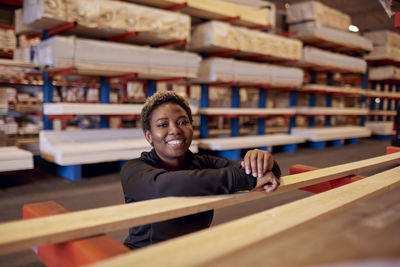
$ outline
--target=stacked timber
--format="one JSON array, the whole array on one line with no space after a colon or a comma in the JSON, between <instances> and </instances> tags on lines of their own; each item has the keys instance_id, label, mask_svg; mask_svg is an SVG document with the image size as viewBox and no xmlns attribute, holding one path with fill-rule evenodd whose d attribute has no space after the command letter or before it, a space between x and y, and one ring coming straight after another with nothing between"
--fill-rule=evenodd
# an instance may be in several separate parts
<instances>
[{"instance_id":1,"label":"stacked timber","mask_svg":"<svg viewBox=\"0 0 400 267\"><path fill-rule=\"evenodd\" d=\"M148 44L159 44L175 40L189 40L190 36L190 27L191 21L188 15L158 9L125 2L106 0L93 1L87 0L63 0L49 1L41 0L39 1L25 1L23 11L23 22L32 28L45 29L49 29L60 26L68 22L78 22L77 27L71 29L70 33L76 34L89 37L112 37L131 32L137 32L141 34L134 38L134 42Z\"/></svg>"},{"instance_id":2,"label":"stacked timber","mask_svg":"<svg viewBox=\"0 0 400 267\"><path fill-rule=\"evenodd\" d=\"M202 61L200 65L198 79L194 79L194 81L201 82L231 82L233 81L245 84L268 84L275 87L296 87L301 85L303 81L303 70L296 68L275 66L273 65L241 61L230 59L214 58L210 58Z\"/></svg>"},{"instance_id":3,"label":"stacked timber","mask_svg":"<svg viewBox=\"0 0 400 267\"><path fill-rule=\"evenodd\" d=\"M365 37L372 41L374 47L371 53L365 55L365 59L370 60L387 60L400 61L400 34L391 31L383 30L378 30L380 31L375 31L364 33Z\"/></svg>"},{"instance_id":4,"label":"stacked timber","mask_svg":"<svg viewBox=\"0 0 400 267\"><path fill-rule=\"evenodd\" d=\"M390 66L386 66L374 67L370 68L369 73L369 79L372 80L400 80L400 68L394 66L388 65Z\"/></svg>"},{"instance_id":5,"label":"stacked timber","mask_svg":"<svg viewBox=\"0 0 400 267\"><path fill-rule=\"evenodd\" d=\"M335 70L351 72L360 73L365 73L367 68L367 64L365 60L355 57L333 52L327 51L317 48L309 46L305 46L303 50L303 58L297 63L301 66L308 67L315 67L316 69L327 70Z\"/></svg>"},{"instance_id":6,"label":"stacked timber","mask_svg":"<svg viewBox=\"0 0 400 267\"><path fill-rule=\"evenodd\" d=\"M69 68L76 68L79 73L89 73L97 74L102 73L109 75L124 73L137 73L143 76L150 77L163 77L167 76L180 77L196 77L198 70L200 58L197 54L163 49L100 41L69 37L56 36L44 41L36 46L34 61L37 66L44 67L49 67L58 69Z\"/></svg>"},{"instance_id":7,"label":"stacked timber","mask_svg":"<svg viewBox=\"0 0 400 267\"><path fill-rule=\"evenodd\" d=\"M229 18L235 18L232 22L232 24L240 25L249 27L256 26L269 26L274 28L275 24L275 6L267 2L263 2L266 7L251 7L247 5L234 3L222 0L189 0L185 1L177 0L130 0L128 1L165 8L169 8L180 5L179 11L183 13L188 14L195 17L213 20L221 20Z\"/></svg>"},{"instance_id":8,"label":"stacked timber","mask_svg":"<svg viewBox=\"0 0 400 267\"><path fill-rule=\"evenodd\" d=\"M189 47L190 51L211 52L221 51L229 49L240 50L234 55L236 56L269 55L268 59L280 59L299 60L302 56L302 45L301 41L291 39L279 36L274 34L257 31L242 27L233 26L222 22L213 21L201 24L195 27L192 33L192 41Z\"/></svg>"},{"instance_id":9,"label":"stacked timber","mask_svg":"<svg viewBox=\"0 0 400 267\"><path fill-rule=\"evenodd\" d=\"M13 146L11 146L6 147L0 147L0 172L20 170L28 169L32 169L33 167L33 156L31 152Z\"/></svg>"}]
</instances>

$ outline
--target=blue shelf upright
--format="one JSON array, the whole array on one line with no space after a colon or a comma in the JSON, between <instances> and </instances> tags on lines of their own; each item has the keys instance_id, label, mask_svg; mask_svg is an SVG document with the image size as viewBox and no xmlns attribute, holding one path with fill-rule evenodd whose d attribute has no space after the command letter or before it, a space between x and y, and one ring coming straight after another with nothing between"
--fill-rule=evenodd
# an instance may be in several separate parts
<instances>
[{"instance_id":1,"label":"blue shelf upright","mask_svg":"<svg viewBox=\"0 0 400 267\"><path fill-rule=\"evenodd\" d=\"M200 108L205 108L209 107L209 89L207 84L201 84L201 91ZM206 115L207 114L201 114L200 117L200 138L208 138L209 134L208 133L208 119Z\"/></svg>"}]
</instances>

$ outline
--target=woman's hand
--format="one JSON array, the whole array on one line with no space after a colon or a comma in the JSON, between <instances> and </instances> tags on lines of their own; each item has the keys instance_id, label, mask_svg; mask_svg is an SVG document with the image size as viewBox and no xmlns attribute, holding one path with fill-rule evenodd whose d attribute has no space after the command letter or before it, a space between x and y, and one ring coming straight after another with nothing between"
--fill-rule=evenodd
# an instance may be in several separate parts
<instances>
[{"instance_id":1,"label":"woman's hand","mask_svg":"<svg viewBox=\"0 0 400 267\"><path fill-rule=\"evenodd\" d=\"M257 177L257 183L254 189L252 190L257 191L265 190L267 192L272 192L276 190L279 187L280 183L279 179L271 172L267 172L266 174L261 177Z\"/></svg>"},{"instance_id":2,"label":"woman's hand","mask_svg":"<svg viewBox=\"0 0 400 267\"><path fill-rule=\"evenodd\" d=\"M255 177L261 177L265 175L273 166L273 158L269 152L257 149L253 149L255 150L249 150L246 154L242 162L241 163L243 169L245 170L246 174L252 174L254 178Z\"/></svg>"}]
</instances>

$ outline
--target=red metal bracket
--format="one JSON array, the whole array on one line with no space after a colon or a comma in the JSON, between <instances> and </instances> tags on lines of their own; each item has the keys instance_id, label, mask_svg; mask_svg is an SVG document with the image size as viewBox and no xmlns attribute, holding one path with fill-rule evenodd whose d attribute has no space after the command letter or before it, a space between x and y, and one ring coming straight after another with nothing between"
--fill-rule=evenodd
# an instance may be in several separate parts
<instances>
[{"instance_id":1,"label":"red metal bracket","mask_svg":"<svg viewBox=\"0 0 400 267\"><path fill-rule=\"evenodd\" d=\"M181 3L172 5L164 8L166 10L170 10L170 11L182 9L182 8L187 7L188 3L187 5L187 2L183 2Z\"/></svg>"},{"instance_id":2,"label":"red metal bracket","mask_svg":"<svg viewBox=\"0 0 400 267\"><path fill-rule=\"evenodd\" d=\"M52 72L49 73L49 78L51 78L51 79L58 75L65 75L72 74L76 72L76 69L74 68L67 68L65 69L64 69Z\"/></svg>"},{"instance_id":3,"label":"red metal bracket","mask_svg":"<svg viewBox=\"0 0 400 267\"><path fill-rule=\"evenodd\" d=\"M157 79L156 82L170 82L181 81L185 81L188 79L184 77L173 77L169 78Z\"/></svg>"},{"instance_id":4,"label":"red metal bracket","mask_svg":"<svg viewBox=\"0 0 400 267\"><path fill-rule=\"evenodd\" d=\"M128 38L137 36L138 34L138 32L134 31L135 32L130 32L119 35L112 37L106 39L109 41L120 41Z\"/></svg>"},{"instance_id":5,"label":"red metal bracket","mask_svg":"<svg viewBox=\"0 0 400 267\"><path fill-rule=\"evenodd\" d=\"M180 40L168 42L156 45L153 46L155 47L160 47L175 46L182 45L186 44L187 41L183 39L184 40Z\"/></svg>"},{"instance_id":6,"label":"red metal bracket","mask_svg":"<svg viewBox=\"0 0 400 267\"><path fill-rule=\"evenodd\" d=\"M239 59L244 60L253 61L260 60L268 58L272 57L270 56L272 55L264 54L263 55L259 55L249 56L240 57Z\"/></svg>"},{"instance_id":7,"label":"red metal bracket","mask_svg":"<svg viewBox=\"0 0 400 267\"><path fill-rule=\"evenodd\" d=\"M127 73L129 74L124 74L113 76L107 77L108 82L109 81L113 79L126 79L124 80L130 79L134 79L138 76L137 75L136 73Z\"/></svg>"},{"instance_id":8,"label":"red metal bracket","mask_svg":"<svg viewBox=\"0 0 400 267\"><path fill-rule=\"evenodd\" d=\"M240 20L240 16L235 16L231 17L227 17L219 20L219 21L226 22L230 22Z\"/></svg>"},{"instance_id":9,"label":"red metal bracket","mask_svg":"<svg viewBox=\"0 0 400 267\"><path fill-rule=\"evenodd\" d=\"M252 88L265 89L269 89L270 87L270 85L266 84L257 84L253 85L241 85L238 87L243 88Z\"/></svg>"},{"instance_id":10,"label":"red metal bracket","mask_svg":"<svg viewBox=\"0 0 400 267\"><path fill-rule=\"evenodd\" d=\"M258 25L249 27L250 29L259 30L268 30L272 28L272 25L268 24L266 25Z\"/></svg>"},{"instance_id":11,"label":"red metal bracket","mask_svg":"<svg viewBox=\"0 0 400 267\"><path fill-rule=\"evenodd\" d=\"M232 49L230 50L226 50L213 52L207 53L206 54L207 58L208 57L220 56L229 55L235 54L241 51L238 49Z\"/></svg>"},{"instance_id":12,"label":"red metal bracket","mask_svg":"<svg viewBox=\"0 0 400 267\"><path fill-rule=\"evenodd\" d=\"M0 58L7 58L12 59L13 57L13 52L10 52L0 51Z\"/></svg>"},{"instance_id":13,"label":"red metal bracket","mask_svg":"<svg viewBox=\"0 0 400 267\"><path fill-rule=\"evenodd\" d=\"M400 12L396 12L395 15L395 28L400 28Z\"/></svg>"},{"instance_id":14,"label":"red metal bracket","mask_svg":"<svg viewBox=\"0 0 400 267\"><path fill-rule=\"evenodd\" d=\"M10 0L0 0L0 4L3 4L15 7L22 7L23 5L24 4L20 1Z\"/></svg>"},{"instance_id":15,"label":"red metal bracket","mask_svg":"<svg viewBox=\"0 0 400 267\"><path fill-rule=\"evenodd\" d=\"M277 33L277 35L285 37L293 36L298 34L298 32L296 31L287 31L289 32L285 32Z\"/></svg>"},{"instance_id":16,"label":"red metal bracket","mask_svg":"<svg viewBox=\"0 0 400 267\"><path fill-rule=\"evenodd\" d=\"M79 24L76 21L72 22L66 23L58 27L56 27L48 31L49 36L52 36L57 34L68 30L73 28L77 26Z\"/></svg>"},{"instance_id":17,"label":"red metal bracket","mask_svg":"<svg viewBox=\"0 0 400 267\"><path fill-rule=\"evenodd\" d=\"M0 25L0 29L12 29L13 31L14 27L13 25L1 24Z\"/></svg>"}]
</instances>

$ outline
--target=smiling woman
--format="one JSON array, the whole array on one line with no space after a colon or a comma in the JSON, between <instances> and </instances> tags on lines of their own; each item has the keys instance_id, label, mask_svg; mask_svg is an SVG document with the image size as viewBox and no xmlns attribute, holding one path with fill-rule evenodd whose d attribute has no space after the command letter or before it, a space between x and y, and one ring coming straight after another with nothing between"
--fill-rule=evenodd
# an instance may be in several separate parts
<instances>
[{"instance_id":1,"label":"smiling woman","mask_svg":"<svg viewBox=\"0 0 400 267\"><path fill-rule=\"evenodd\" d=\"M143 152L139 158L131 160L125 165L121 172L121 180L126 203L170 196L196 196L220 194L227 194L245 190L264 190L268 192L276 190L279 185L280 169L269 152L255 149L247 152L242 162L219 158L207 155L195 155L189 150L193 134L191 110L187 101L182 97L171 91L161 91L146 100L141 113L143 130L147 141L152 145L153 149L149 152ZM133 249L146 246L209 227L213 217L213 210L158 223L131 228L124 244Z\"/></svg>"}]
</instances>

